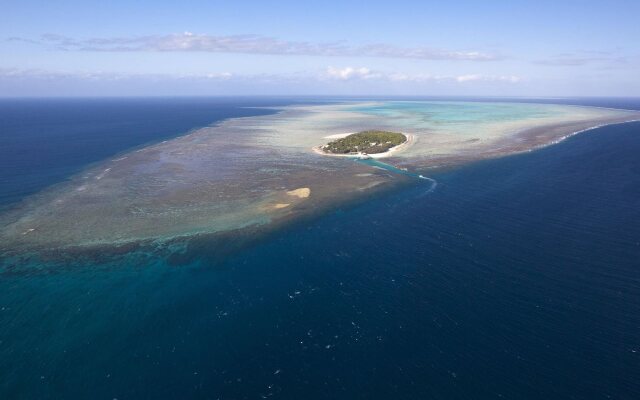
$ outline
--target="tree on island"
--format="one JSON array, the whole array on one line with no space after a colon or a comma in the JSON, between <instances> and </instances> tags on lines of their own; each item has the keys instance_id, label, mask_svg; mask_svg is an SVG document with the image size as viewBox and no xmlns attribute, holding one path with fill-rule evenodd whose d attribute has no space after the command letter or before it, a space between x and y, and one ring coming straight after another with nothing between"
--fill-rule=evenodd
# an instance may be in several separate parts
<instances>
[{"instance_id":1,"label":"tree on island","mask_svg":"<svg viewBox=\"0 0 640 400\"><path fill-rule=\"evenodd\" d=\"M370 154L383 153L394 147L399 145L407 141L407 137L401 133L377 130L366 130L346 136L346 137L330 142L321 148L324 152L335 154L354 154L363 153Z\"/></svg>"}]
</instances>

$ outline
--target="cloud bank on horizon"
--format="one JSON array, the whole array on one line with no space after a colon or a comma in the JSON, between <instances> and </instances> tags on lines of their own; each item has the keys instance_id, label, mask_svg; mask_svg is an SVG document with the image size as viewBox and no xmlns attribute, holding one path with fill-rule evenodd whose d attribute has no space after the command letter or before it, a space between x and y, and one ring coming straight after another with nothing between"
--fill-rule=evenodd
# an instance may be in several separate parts
<instances>
[{"instance_id":1,"label":"cloud bank on horizon","mask_svg":"<svg viewBox=\"0 0 640 400\"><path fill-rule=\"evenodd\" d=\"M401 1L393 7L373 5L366 10L343 3L332 13L332 4L300 6L293 2L276 10L264 4L220 5L200 3L191 11L167 5L167 16L157 17L149 10L118 0L99 10L89 4L63 0L57 8L43 1L38 8L17 4L0 6L10 17L0 21L0 96L77 95L196 95L273 94L508 95L514 96L640 95L640 83L636 72L640 66L640 49L632 38L640 36L640 30L631 15L638 5L615 1L603 8L598 2L578 9L544 0L534 6L526 2L510 2L508 11L495 5L478 6L475 2L464 0L455 5L430 5ZM194 29L175 34L175 23ZM217 15L214 30L208 22L207 15Z\"/></svg>"},{"instance_id":2,"label":"cloud bank on horizon","mask_svg":"<svg viewBox=\"0 0 640 400\"><path fill-rule=\"evenodd\" d=\"M427 47L406 48L389 44L372 44L360 46L351 46L343 42L333 43L319 43L290 41L252 34L221 36L185 32L181 34L158 35L135 37L124 37L77 39L56 34L44 34L37 40L10 36L9 41L25 42L35 44L49 44L62 51L153 52L196 52L275 55L301 55L335 57L344 56L395 58L402 58L432 60L452 60L489 61L499 59L501 56L475 51L453 51L432 49Z\"/></svg>"}]
</instances>

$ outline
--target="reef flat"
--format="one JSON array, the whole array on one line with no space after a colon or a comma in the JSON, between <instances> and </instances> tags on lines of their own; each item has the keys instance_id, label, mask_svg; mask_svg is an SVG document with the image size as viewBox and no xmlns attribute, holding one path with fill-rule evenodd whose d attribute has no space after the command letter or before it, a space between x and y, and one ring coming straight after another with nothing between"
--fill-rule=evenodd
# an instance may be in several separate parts
<instances>
[{"instance_id":1,"label":"reef flat","mask_svg":"<svg viewBox=\"0 0 640 400\"><path fill-rule=\"evenodd\" d=\"M412 145L388 159L390 164L414 171L420 171L524 151L556 142L569 135L591 127L640 119L638 112L574 106L508 103L436 102L408 102L386 101L313 106L285 107L274 115L231 119L217 125L197 130L187 135L128 152L94 166L69 180L28 199L0 217L0 250L5 254L46 249L85 248L141 242L160 242L206 234L233 232L251 227L276 225L280 222L326 209L376 190L387 188L410 179L406 176L345 159L320 156L311 150L328 136L373 129L404 132L412 137Z\"/></svg>"}]
</instances>

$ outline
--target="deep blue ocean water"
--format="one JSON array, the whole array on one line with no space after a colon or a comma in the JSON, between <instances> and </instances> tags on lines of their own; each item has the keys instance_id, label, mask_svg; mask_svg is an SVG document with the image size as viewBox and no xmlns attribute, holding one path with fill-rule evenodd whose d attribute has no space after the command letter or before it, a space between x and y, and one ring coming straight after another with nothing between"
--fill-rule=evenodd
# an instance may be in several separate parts
<instances>
[{"instance_id":1,"label":"deep blue ocean water","mask_svg":"<svg viewBox=\"0 0 640 400\"><path fill-rule=\"evenodd\" d=\"M206 254L192 265L172 266L159 260L153 265L126 263L106 270L89 265L72 270L16 276L0 275L0 398L69 399L189 398L394 399L640 399L640 122L594 129L554 146L526 154L480 162L433 176L439 182L435 192L421 182L285 228L213 265ZM2 142L52 155L48 161L0 146L1 201L7 204L66 177L88 164L135 146L170 137L223 118L261 111L237 108L243 104L270 104L268 99L189 99L165 99L159 114L157 104L139 99L134 113L120 103L94 103L80 118L72 107L51 103L0 103L0 121ZM640 109L640 99L588 99L588 104ZM110 107L119 120L117 136L105 114ZM187 113L155 120L175 107ZM296 99L276 99L271 104L292 102ZM25 188L15 176L25 176ZM89 130L76 126L79 118Z\"/></svg>"},{"instance_id":2,"label":"deep blue ocean water","mask_svg":"<svg viewBox=\"0 0 640 400\"><path fill-rule=\"evenodd\" d=\"M48 186L66 179L85 168L91 163L98 162L124 151L184 134L190 130L209 125L228 118L270 114L273 110L252 107L288 105L292 99L236 98L65 98L55 99L0 99L0 205L15 202Z\"/></svg>"}]
</instances>

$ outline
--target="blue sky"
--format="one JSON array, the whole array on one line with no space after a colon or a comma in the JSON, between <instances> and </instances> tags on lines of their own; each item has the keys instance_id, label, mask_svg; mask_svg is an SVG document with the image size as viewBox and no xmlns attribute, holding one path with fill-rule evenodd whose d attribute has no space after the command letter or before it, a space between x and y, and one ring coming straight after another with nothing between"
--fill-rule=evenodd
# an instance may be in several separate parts
<instances>
[{"instance_id":1,"label":"blue sky","mask_svg":"<svg viewBox=\"0 0 640 400\"><path fill-rule=\"evenodd\" d=\"M640 96L640 23L640 1L403 1L367 2L327 1L310 4L301 1L259 2L203 1L180 2L156 1L28 1L0 3L0 96L151 95L315 94L340 95L459 95L532 96Z\"/></svg>"}]
</instances>

